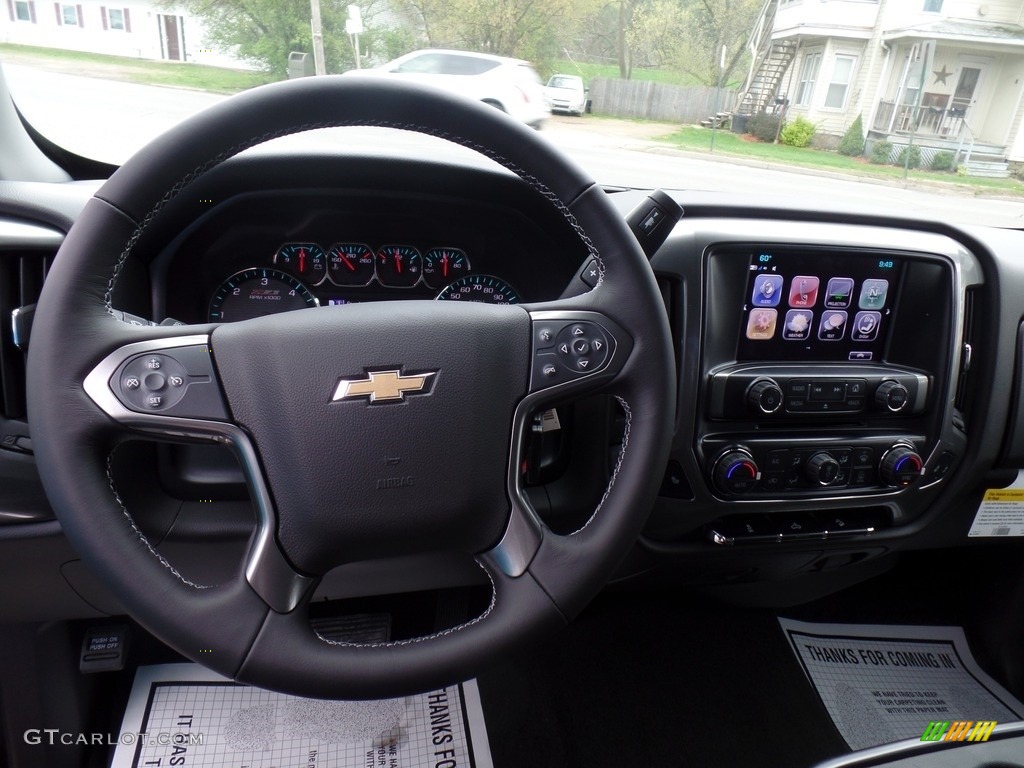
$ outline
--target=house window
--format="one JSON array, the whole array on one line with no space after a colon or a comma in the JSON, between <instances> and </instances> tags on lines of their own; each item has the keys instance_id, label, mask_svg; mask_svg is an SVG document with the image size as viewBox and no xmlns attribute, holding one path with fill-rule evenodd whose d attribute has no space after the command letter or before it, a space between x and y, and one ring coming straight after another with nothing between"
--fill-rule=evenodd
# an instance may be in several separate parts
<instances>
[{"instance_id":1,"label":"house window","mask_svg":"<svg viewBox=\"0 0 1024 768\"><path fill-rule=\"evenodd\" d=\"M28 0L16 0L14 3L14 18L18 21L23 21L35 23L34 4Z\"/></svg>"},{"instance_id":2,"label":"house window","mask_svg":"<svg viewBox=\"0 0 1024 768\"><path fill-rule=\"evenodd\" d=\"M102 5L100 9L101 15L101 21L104 30L115 30L127 32L131 33L131 22L128 8L108 8Z\"/></svg>"},{"instance_id":3,"label":"house window","mask_svg":"<svg viewBox=\"0 0 1024 768\"><path fill-rule=\"evenodd\" d=\"M856 59L852 56L836 55L831 78L826 95L824 106L830 108L842 109L844 107Z\"/></svg>"},{"instance_id":4,"label":"house window","mask_svg":"<svg viewBox=\"0 0 1024 768\"><path fill-rule=\"evenodd\" d=\"M942 11L943 0L924 0L923 12L932 12L937 13Z\"/></svg>"},{"instance_id":5,"label":"house window","mask_svg":"<svg viewBox=\"0 0 1024 768\"><path fill-rule=\"evenodd\" d=\"M815 81L819 70L822 57L822 53L806 54L802 63L797 90L795 103L799 106L809 106L813 93Z\"/></svg>"},{"instance_id":6,"label":"house window","mask_svg":"<svg viewBox=\"0 0 1024 768\"><path fill-rule=\"evenodd\" d=\"M57 19L58 25L69 26L83 26L79 6L62 4L57 4Z\"/></svg>"},{"instance_id":7,"label":"house window","mask_svg":"<svg viewBox=\"0 0 1024 768\"><path fill-rule=\"evenodd\" d=\"M110 29L123 31L125 29L124 18L124 9L109 9L108 11L109 25Z\"/></svg>"}]
</instances>

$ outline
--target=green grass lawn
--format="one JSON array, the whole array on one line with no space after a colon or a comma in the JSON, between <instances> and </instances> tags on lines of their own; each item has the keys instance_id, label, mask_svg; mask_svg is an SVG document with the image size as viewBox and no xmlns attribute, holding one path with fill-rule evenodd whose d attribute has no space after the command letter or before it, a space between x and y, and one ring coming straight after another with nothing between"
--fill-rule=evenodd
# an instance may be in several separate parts
<instances>
[{"instance_id":1,"label":"green grass lawn","mask_svg":"<svg viewBox=\"0 0 1024 768\"><path fill-rule=\"evenodd\" d=\"M715 153L725 154L759 159L769 162L853 173L883 178L902 179L904 171L902 167L871 164L863 158L853 158L834 152L760 142L727 130L715 131ZM958 176L954 173L911 170L908 177L914 180L948 183L1013 194L1024 194L1024 184L1014 179L998 179ZM683 149L710 152L712 132L708 129L692 126L686 126L666 136L662 140Z\"/></svg>"},{"instance_id":2,"label":"green grass lawn","mask_svg":"<svg viewBox=\"0 0 1024 768\"><path fill-rule=\"evenodd\" d=\"M155 85L191 88L223 93L231 93L250 88L270 81L271 77L264 73L215 67L187 62L164 62L74 51L7 44L0 44L0 59L16 63L36 64L73 73L80 71L93 71L105 77Z\"/></svg>"}]
</instances>

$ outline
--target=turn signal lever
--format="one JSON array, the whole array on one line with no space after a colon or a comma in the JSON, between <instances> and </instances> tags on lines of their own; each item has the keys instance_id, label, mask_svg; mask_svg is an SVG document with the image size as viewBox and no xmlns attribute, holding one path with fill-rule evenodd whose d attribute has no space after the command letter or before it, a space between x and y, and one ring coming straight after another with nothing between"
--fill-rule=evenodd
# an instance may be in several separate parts
<instances>
[{"instance_id":1,"label":"turn signal lever","mask_svg":"<svg viewBox=\"0 0 1024 768\"><path fill-rule=\"evenodd\" d=\"M676 223L682 218L684 211L667 193L659 189L653 191L627 215L626 222L635 236L648 259L650 260L666 239Z\"/></svg>"}]
</instances>

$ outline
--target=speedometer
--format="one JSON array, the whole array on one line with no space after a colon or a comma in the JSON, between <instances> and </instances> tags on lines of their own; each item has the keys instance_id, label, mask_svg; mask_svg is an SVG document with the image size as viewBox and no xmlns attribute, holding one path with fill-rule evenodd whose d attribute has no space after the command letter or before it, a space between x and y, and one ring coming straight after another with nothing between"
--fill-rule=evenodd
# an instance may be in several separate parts
<instances>
[{"instance_id":1,"label":"speedometer","mask_svg":"<svg viewBox=\"0 0 1024 768\"><path fill-rule=\"evenodd\" d=\"M250 268L232 275L217 288L210 303L208 317L211 322L234 322L286 311L319 306L319 301L302 282L280 270L268 268Z\"/></svg>"},{"instance_id":2,"label":"speedometer","mask_svg":"<svg viewBox=\"0 0 1024 768\"><path fill-rule=\"evenodd\" d=\"M453 282L440 291L436 300L456 300L500 304L517 304L521 301L518 293L506 281L490 275L476 274L463 277Z\"/></svg>"}]
</instances>

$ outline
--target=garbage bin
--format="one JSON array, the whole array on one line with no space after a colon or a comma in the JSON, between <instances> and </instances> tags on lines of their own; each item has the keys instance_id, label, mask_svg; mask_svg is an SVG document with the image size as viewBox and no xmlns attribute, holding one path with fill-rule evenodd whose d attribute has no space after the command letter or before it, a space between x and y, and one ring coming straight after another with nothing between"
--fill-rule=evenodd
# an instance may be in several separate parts
<instances>
[{"instance_id":1,"label":"garbage bin","mask_svg":"<svg viewBox=\"0 0 1024 768\"><path fill-rule=\"evenodd\" d=\"M315 75L315 68L313 56L309 53L293 51L288 55L288 78L291 79Z\"/></svg>"},{"instance_id":2,"label":"garbage bin","mask_svg":"<svg viewBox=\"0 0 1024 768\"><path fill-rule=\"evenodd\" d=\"M731 131L738 134L742 134L746 132L749 115L738 114L734 113L731 118Z\"/></svg>"}]
</instances>

